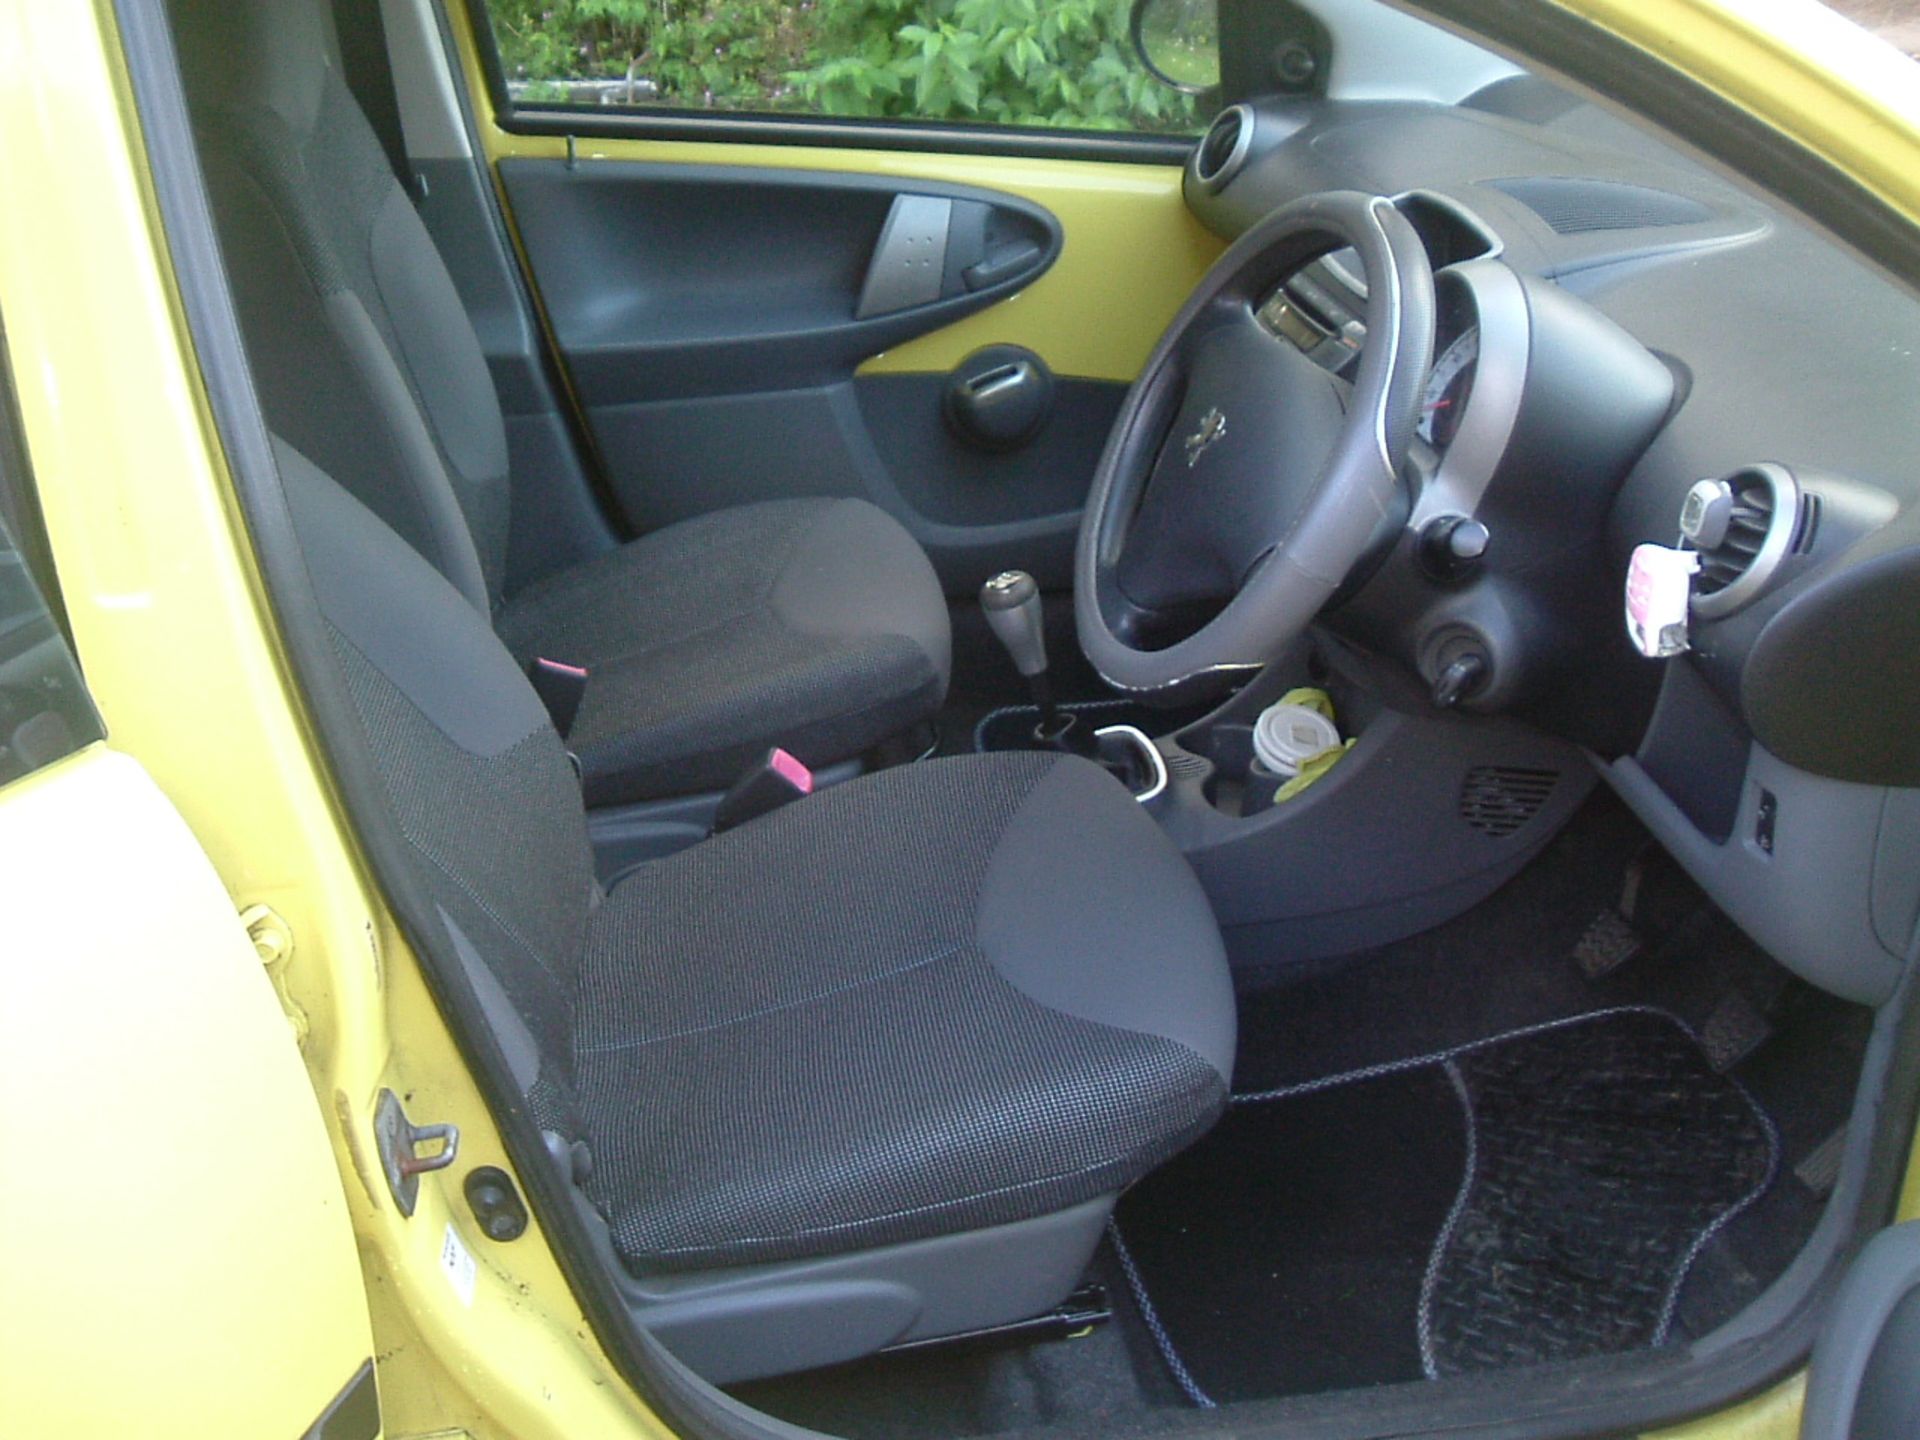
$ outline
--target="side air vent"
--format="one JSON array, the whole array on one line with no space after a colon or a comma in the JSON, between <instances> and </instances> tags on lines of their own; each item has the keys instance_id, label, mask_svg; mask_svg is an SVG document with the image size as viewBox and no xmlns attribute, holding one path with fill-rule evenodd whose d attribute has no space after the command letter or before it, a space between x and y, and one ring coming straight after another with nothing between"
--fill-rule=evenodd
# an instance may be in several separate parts
<instances>
[{"instance_id":1,"label":"side air vent","mask_svg":"<svg viewBox=\"0 0 1920 1440\"><path fill-rule=\"evenodd\" d=\"M1486 182L1536 213L1555 233L1566 236L1600 232L1661 228L1700 223L1713 219L1713 210L1689 197L1641 185L1579 178L1527 177Z\"/></svg>"},{"instance_id":2,"label":"side air vent","mask_svg":"<svg viewBox=\"0 0 1920 1440\"><path fill-rule=\"evenodd\" d=\"M1224 109L1215 119L1195 150L1192 161L1194 178L1208 192L1217 192L1230 183L1244 165L1251 146L1255 122L1252 110L1247 105L1237 104Z\"/></svg>"},{"instance_id":3,"label":"side air vent","mask_svg":"<svg viewBox=\"0 0 1920 1440\"><path fill-rule=\"evenodd\" d=\"M1560 775L1558 771L1486 765L1470 770L1464 779L1459 801L1459 815L1470 827L1493 838L1504 838L1517 832L1540 812L1554 791Z\"/></svg>"},{"instance_id":4,"label":"side air vent","mask_svg":"<svg viewBox=\"0 0 1920 1440\"><path fill-rule=\"evenodd\" d=\"M1699 481L1689 492L1679 517L1682 545L1701 554L1701 567L1694 581L1692 609L1704 619L1729 615L1759 595L1814 516L1803 512L1797 484L1783 467L1767 464L1748 467L1723 479Z\"/></svg>"}]
</instances>

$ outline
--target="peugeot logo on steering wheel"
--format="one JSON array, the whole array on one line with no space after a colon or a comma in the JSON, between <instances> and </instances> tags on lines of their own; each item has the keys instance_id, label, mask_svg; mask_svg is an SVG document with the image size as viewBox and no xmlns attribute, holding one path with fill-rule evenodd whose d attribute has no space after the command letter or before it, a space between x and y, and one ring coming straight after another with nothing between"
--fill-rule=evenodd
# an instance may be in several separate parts
<instances>
[{"instance_id":1,"label":"peugeot logo on steering wheel","mask_svg":"<svg viewBox=\"0 0 1920 1440\"><path fill-rule=\"evenodd\" d=\"M1210 408L1201 418L1196 431L1184 440L1187 466L1193 468L1205 452L1227 432L1226 418L1218 408Z\"/></svg>"}]
</instances>

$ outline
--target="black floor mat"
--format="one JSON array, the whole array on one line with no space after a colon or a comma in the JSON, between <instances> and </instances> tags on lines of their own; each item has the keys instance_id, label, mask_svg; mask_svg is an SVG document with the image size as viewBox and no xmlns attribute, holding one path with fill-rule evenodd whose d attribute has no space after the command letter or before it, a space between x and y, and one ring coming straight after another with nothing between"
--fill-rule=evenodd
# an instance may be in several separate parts
<instances>
[{"instance_id":1,"label":"black floor mat","mask_svg":"<svg viewBox=\"0 0 1920 1440\"><path fill-rule=\"evenodd\" d=\"M1682 1282L1703 1245L1768 1187L1779 1163L1773 1124L1740 1084L1714 1072L1692 1034L1675 1018L1646 1008L1623 1008L1551 1023L1446 1051L1240 1097L1215 1134L1137 1186L1120 1205L1117 1239L1137 1298L1176 1379L1196 1404L1295 1393L1611 1353L1666 1341Z\"/></svg>"}]
</instances>

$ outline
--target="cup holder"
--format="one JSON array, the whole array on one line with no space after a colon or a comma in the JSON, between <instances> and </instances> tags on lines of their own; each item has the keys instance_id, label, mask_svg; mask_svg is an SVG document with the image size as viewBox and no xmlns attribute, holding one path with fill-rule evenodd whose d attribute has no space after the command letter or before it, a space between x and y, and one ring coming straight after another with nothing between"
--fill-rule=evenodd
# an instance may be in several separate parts
<instances>
[{"instance_id":1,"label":"cup holder","mask_svg":"<svg viewBox=\"0 0 1920 1440\"><path fill-rule=\"evenodd\" d=\"M1184 751L1205 761L1209 772L1199 787L1208 804L1228 817L1243 818L1261 814L1273 807L1276 794L1291 778L1267 768L1256 755L1253 724L1230 722L1210 725L1199 731L1179 737Z\"/></svg>"},{"instance_id":2,"label":"cup holder","mask_svg":"<svg viewBox=\"0 0 1920 1440\"><path fill-rule=\"evenodd\" d=\"M1255 758L1252 724L1223 723L1210 726L1200 733L1183 738L1185 748L1211 762L1211 772L1201 787L1207 801L1224 814L1235 816L1251 815L1268 808L1281 781L1265 774Z\"/></svg>"}]
</instances>

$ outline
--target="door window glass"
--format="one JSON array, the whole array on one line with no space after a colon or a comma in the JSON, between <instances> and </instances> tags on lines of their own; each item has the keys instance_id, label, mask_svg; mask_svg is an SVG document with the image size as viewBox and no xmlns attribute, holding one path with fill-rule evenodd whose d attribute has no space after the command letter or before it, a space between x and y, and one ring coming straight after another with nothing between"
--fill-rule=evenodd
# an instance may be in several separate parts
<instances>
[{"instance_id":1,"label":"door window glass","mask_svg":"<svg viewBox=\"0 0 1920 1440\"><path fill-rule=\"evenodd\" d=\"M767 0L482 0L509 96L516 106L619 107L1176 134L1197 132L1206 117L1198 99L1157 81L1140 63L1131 41L1129 0L814 0L796 5Z\"/></svg>"}]
</instances>

